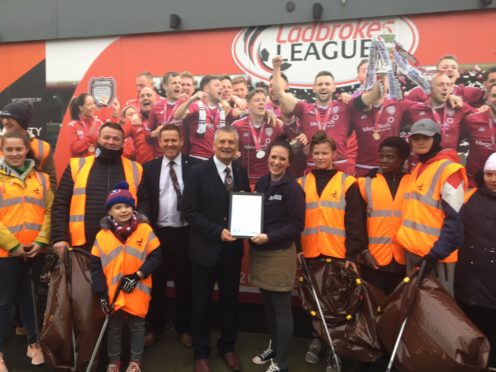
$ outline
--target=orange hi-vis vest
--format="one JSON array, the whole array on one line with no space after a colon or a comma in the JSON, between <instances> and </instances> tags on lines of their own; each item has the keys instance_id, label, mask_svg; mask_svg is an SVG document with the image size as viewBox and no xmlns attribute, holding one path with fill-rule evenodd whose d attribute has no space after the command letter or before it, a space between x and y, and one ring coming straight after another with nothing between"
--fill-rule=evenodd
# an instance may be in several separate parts
<instances>
[{"instance_id":1,"label":"orange hi-vis vest","mask_svg":"<svg viewBox=\"0 0 496 372\"><path fill-rule=\"evenodd\" d=\"M48 176L44 173L36 171L32 169L24 180L9 174L9 170L0 169L0 232L2 235L1 241L5 241L0 248L0 258L8 257L8 250L20 243L24 245L29 245L36 241L43 243L48 244L50 238L49 233L50 218L46 216L47 209L51 208L52 197L50 189L50 182Z\"/></svg>"},{"instance_id":2,"label":"orange hi-vis vest","mask_svg":"<svg viewBox=\"0 0 496 372\"><path fill-rule=\"evenodd\" d=\"M100 258L108 289L109 300L113 299L119 283L123 276L132 274L139 270L149 254L160 246L160 242L154 233L150 225L146 223L139 223L136 229L127 239L123 244L114 234L111 230L107 229L100 230L96 237L91 254ZM116 300L114 308L115 312L120 309L144 319L148 311L149 303L151 296L152 280L151 275L146 278L139 281L133 292L129 293L120 292Z\"/></svg>"},{"instance_id":3,"label":"orange hi-vis vest","mask_svg":"<svg viewBox=\"0 0 496 372\"><path fill-rule=\"evenodd\" d=\"M344 220L346 205L346 193L350 186L357 181L355 178L338 170L328 183L322 192L320 198L317 192L315 176L311 173L308 174L299 179L298 182L305 192L306 198L306 204L305 227L301 237L302 247L303 253L305 258L312 258L321 255L344 259L346 254L345 240L346 236Z\"/></svg>"},{"instance_id":4,"label":"orange hi-vis vest","mask_svg":"<svg viewBox=\"0 0 496 372\"><path fill-rule=\"evenodd\" d=\"M468 183L465 172L465 168L462 165L447 159L441 159L430 164L419 175L422 164L417 164L413 170L410 177L410 182L404 195L402 214L402 223L394 240L407 250L417 255L422 257L429 253L432 248L439 237L444 220L445 214L442 208L441 197L442 188L449 176L460 170L463 171L465 187ZM441 262L452 263L457 261L457 249Z\"/></svg>"},{"instance_id":5,"label":"orange hi-vis vest","mask_svg":"<svg viewBox=\"0 0 496 372\"><path fill-rule=\"evenodd\" d=\"M404 249L398 244L393 242L393 238L396 234L401 224L401 214L403 198L406 188L409 182L410 174L403 175L394 198L393 198L386 180L382 174L378 173L374 178L369 177L359 178L358 183L361 194L367 205L367 227L369 244L368 248L374 257L379 266L385 266L391 263L392 259L401 264L405 264Z\"/></svg>"},{"instance_id":6,"label":"orange hi-vis vest","mask_svg":"<svg viewBox=\"0 0 496 372\"><path fill-rule=\"evenodd\" d=\"M71 172L74 185L73 194L71 199L69 221L69 231L71 239L71 246L81 246L86 243L84 222L86 202L86 189L88 177L95 160L95 155L79 158L71 158L70 163ZM137 189L142 177L142 168L140 164L123 157L121 157L125 178L129 185L129 190L137 203Z\"/></svg>"},{"instance_id":7,"label":"orange hi-vis vest","mask_svg":"<svg viewBox=\"0 0 496 372\"><path fill-rule=\"evenodd\" d=\"M43 168L44 164L48 157L50 152L50 147L49 143L46 142L37 138L32 138L31 141L30 146L33 153L35 157L39 162L39 166Z\"/></svg>"}]
</instances>

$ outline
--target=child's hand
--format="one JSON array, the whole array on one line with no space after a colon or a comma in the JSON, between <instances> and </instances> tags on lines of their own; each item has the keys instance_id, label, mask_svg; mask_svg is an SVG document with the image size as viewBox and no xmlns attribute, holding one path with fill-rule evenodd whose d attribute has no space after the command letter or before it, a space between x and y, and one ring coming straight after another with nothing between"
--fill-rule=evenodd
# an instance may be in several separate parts
<instances>
[{"instance_id":1,"label":"child's hand","mask_svg":"<svg viewBox=\"0 0 496 372\"><path fill-rule=\"evenodd\" d=\"M131 293L134 289L141 278L140 277L137 273L133 273L135 274L130 274L123 277L120 282L121 290L126 293Z\"/></svg>"},{"instance_id":2,"label":"child's hand","mask_svg":"<svg viewBox=\"0 0 496 372\"><path fill-rule=\"evenodd\" d=\"M101 298L100 301L101 308L104 314L108 316L109 315L111 315L113 311L113 307L109 302L108 298Z\"/></svg>"}]
</instances>

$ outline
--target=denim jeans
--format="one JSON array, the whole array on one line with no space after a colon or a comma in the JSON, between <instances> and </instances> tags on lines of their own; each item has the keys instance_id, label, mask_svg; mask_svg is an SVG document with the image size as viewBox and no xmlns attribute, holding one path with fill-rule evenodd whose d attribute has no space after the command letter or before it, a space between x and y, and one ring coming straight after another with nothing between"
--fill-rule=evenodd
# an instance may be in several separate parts
<instances>
[{"instance_id":1,"label":"denim jeans","mask_svg":"<svg viewBox=\"0 0 496 372\"><path fill-rule=\"evenodd\" d=\"M3 352L4 346L4 341L9 331L10 327L11 310L18 302L21 318L24 326L27 330L27 340L30 344L38 341L35 323L35 314L34 305L32 299L30 269L32 274L35 292L36 295L44 259L44 255L40 255L34 258L29 259L25 262L20 258L4 258L0 259L0 352Z\"/></svg>"}]
</instances>

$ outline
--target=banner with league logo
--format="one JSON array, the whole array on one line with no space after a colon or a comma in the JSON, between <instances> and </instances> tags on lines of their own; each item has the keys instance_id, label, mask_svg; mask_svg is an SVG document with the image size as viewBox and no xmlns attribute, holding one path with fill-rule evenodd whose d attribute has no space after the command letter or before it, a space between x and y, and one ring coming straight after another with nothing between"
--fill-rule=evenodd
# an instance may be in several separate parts
<instances>
[{"instance_id":1,"label":"banner with league logo","mask_svg":"<svg viewBox=\"0 0 496 372\"><path fill-rule=\"evenodd\" d=\"M414 55L424 69L433 69L440 56L450 54L457 56L463 72L459 83L481 87L482 73L488 66L496 65L494 49L494 24L496 9L485 9L480 11L393 17L316 23L269 26L188 32L175 32L158 34L24 43L0 44L0 108L17 99L29 99L33 105L33 120L29 130L33 134L49 141L54 148L57 173L61 176L69 160L69 144L65 136L67 124L70 120L69 103L72 97L84 92L90 92L95 95L99 104L99 117L113 120L109 114L113 100L118 99L122 108L126 101L137 98L136 75L148 70L154 77L155 85L160 92L161 77L168 71L190 71L196 78L196 83L206 74L227 74L233 77L244 75L252 86L268 83L271 72L271 59L279 54L285 58L283 69L289 80L291 90L299 99L311 99L313 80L317 71L328 70L334 74L339 90L351 92L358 88L357 66L361 59L370 57L370 48L374 36L383 33L391 33L407 52ZM245 259L242 281L245 291L250 291L247 264Z\"/></svg>"},{"instance_id":2,"label":"banner with league logo","mask_svg":"<svg viewBox=\"0 0 496 372\"><path fill-rule=\"evenodd\" d=\"M246 74L267 83L271 74L271 59L278 54L286 58L281 70L287 75L290 87L295 88L311 88L313 84L313 78L319 71L326 70L330 71L335 75L337 87L356 83L356 67L362 59L369 57L369 50L373 37L385 32L395 34L399 43L412 55L416 52L419 40L418 31L413 21L405 16L378 20L366 20L320 23L301 25L282 25L276 26L247 28L242 30L237 34L232 46L232 52L234 60L241 70Z\"/></svg>"}]
</instances>

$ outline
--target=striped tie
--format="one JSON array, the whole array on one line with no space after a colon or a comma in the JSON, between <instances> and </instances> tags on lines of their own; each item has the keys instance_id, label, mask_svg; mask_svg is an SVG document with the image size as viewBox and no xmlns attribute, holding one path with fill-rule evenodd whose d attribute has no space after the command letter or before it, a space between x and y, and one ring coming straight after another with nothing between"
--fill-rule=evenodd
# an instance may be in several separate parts
<instances>
[{"instance_id":1,"label":"striped tie","mask_svg":"<svg viewBox=\"0 0 496 372\"><path fill-rule=\"evenodd\" d=\"M232 170L228 167L226 167L224 171L226 175L225 178L225 185L228 192L232 191L233 187L233 179L231 171Z\"/></svg>"},{"instance_id":2,"label":"striped tie","mask_svg":"<svg viewBox=\"0 0 496 372\"><path fill-rule=\"evenodd\" d=\"M182 196L176 172L175 171L173 166L177 164L173 161L169 161L170 173L170 177L172 181L173 187L176 193L177 199L177 210L180 210L180 205Z\"/></svg>"}]
</instances>

